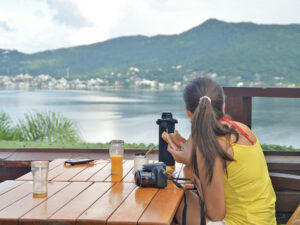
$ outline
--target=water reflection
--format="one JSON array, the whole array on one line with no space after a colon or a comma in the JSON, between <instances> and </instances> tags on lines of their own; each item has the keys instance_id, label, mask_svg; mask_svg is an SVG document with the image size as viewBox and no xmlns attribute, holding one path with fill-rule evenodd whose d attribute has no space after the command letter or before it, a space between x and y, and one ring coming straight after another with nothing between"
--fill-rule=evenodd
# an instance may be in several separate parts
<instances>
[{"instance_id":1,"label":"water reflection","mask_svg":"<svg viewBox=\"0 0 300 225\"><path fill-rule=\"evenodd\" d=\"M10 114L14 119L21 118L25 112L32 110L42 111L49 110L61 113L67 117L76 121L82 137L86 142L107 142L113 139L123 139L127 142L134 143L158 143L158 127L155 122L160 117L162 112L172 112L174 117L180 122L175 126L183 135L187 137L190 131L190 121L186 116L184 110L184 104L181 92L163 91L142 91L126 90L118 91L114 90L98 91L68 90L37 90L33 91L13 90L0 90L0 108ZM253 98L253 129L257 135L261 143L288 145L300 148L300 132L297 131L300 126L300 99L260 98Z\"/></svg>"},{"instance_id":2,"label":"water reflection","mask_svg":"<svg viewBox=\"0 0 300 225\"><path fill-rule=\"evenodd\" d=\"M295 99L281 98L253 98L253 102L252 109L253 107L252 118L252 127L259 139L261 143L277 144L281 145L292 146L300 148L300 134L299 130L300 124L300 99L294 98Z\"/></svg>"}]
</instances>

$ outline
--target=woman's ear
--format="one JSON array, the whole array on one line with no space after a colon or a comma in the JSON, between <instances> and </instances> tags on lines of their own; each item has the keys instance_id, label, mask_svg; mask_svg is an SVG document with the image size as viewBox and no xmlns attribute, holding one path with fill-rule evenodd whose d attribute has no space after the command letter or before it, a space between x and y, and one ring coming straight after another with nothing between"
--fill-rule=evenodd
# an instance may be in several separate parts
<instances>
[{"instance_id":1,"label":"woman's ear","mask_svg":"<svg viewBox=\"0 0 300 225\"><path fill-rule=\"evenodd\" d=\"M223 103L222 108L223 113L225 113L225 105L226 107L225 103Z\"/></svg>"},{"instance_id":2,"label":"woman's ear","mask_svg":"<svg viewBox=\"0 0 300 225\"><path fill-rule=\"evenodd\" d=\"M194 114L187 109L185 109L185 111L188 117L191 119L193 115Z\"/></svg>"}]
</instances>

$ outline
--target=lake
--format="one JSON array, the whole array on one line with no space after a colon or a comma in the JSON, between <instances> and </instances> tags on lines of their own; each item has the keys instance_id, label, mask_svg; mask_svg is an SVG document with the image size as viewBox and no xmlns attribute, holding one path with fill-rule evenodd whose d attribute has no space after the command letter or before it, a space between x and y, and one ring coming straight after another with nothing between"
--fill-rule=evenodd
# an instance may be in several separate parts
<instances>
[{"instance_id":1,"label":"lake","mask_svg":"<svg viewBox=\"0 0 300 225\"><path fill-rule=\"evenodd\" d=\"M174 118L178 120L176 127L184 137L188 137L190 130L190 121L186 116L184 110L184 104L182 96L182 92L176 91L128 90L104 90L98 91L76 90L14 90L0 89L0 110L9 113L15 122L18 118L23 118L25 112L34 111L44 111L48 110L58 112L75 121L78 127L80 134L84 141L89 142L107 142L113 139L122 139L129 143L158 143L158 125L156 125L156 120L161 117L161 112L172 112ZM252 111L253 118L252 127L259 139L261 143L292 146L300 149L300 99L270 98L253 98Z\"/></svg>"}]
</instances>

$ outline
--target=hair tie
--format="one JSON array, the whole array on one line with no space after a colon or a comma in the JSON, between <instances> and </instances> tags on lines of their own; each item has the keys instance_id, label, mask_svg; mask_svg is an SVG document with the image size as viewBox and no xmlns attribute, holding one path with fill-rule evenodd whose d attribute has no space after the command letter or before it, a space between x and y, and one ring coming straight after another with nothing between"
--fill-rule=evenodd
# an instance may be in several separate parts
<instances>
[{"instance_id":1,"label":"hair tie","mask_svg":"<svg viewBox=\"0 0 300 225\"><path fill-rule=\"evenodd\" d=\"M202 96L201 98L200 96L199 103L200 105L200 103L203 99L207 99L211 104L211 98L207 96Z\"/></svg>"}]
</instances>

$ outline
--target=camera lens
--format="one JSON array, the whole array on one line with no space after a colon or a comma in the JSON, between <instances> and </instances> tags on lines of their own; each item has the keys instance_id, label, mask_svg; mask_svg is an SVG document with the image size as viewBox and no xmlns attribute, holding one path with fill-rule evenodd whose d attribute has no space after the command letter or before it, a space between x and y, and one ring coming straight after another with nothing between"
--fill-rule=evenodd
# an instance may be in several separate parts
<instances>
[{"instance_id":1,"label":"camera lens","mask_svg":"<svg viewBox=\"0 0 300 225\"><path fill-rule=\"evenodd\" d=\"M156 178L153 172L148 172L140 170L135 173L135 181L138 186L143 187L156 187Z\"/></svg>"},{"instance_id":2,"label":"camera lens","mask_svg":"<svg viewBox=\"0 0 300 225\"><path fill-rule=\"evenodd\" d=\"M136 185L141 186L141 171L137 171L135 174L135 181Z\"/></svg>"}]
</instances>

